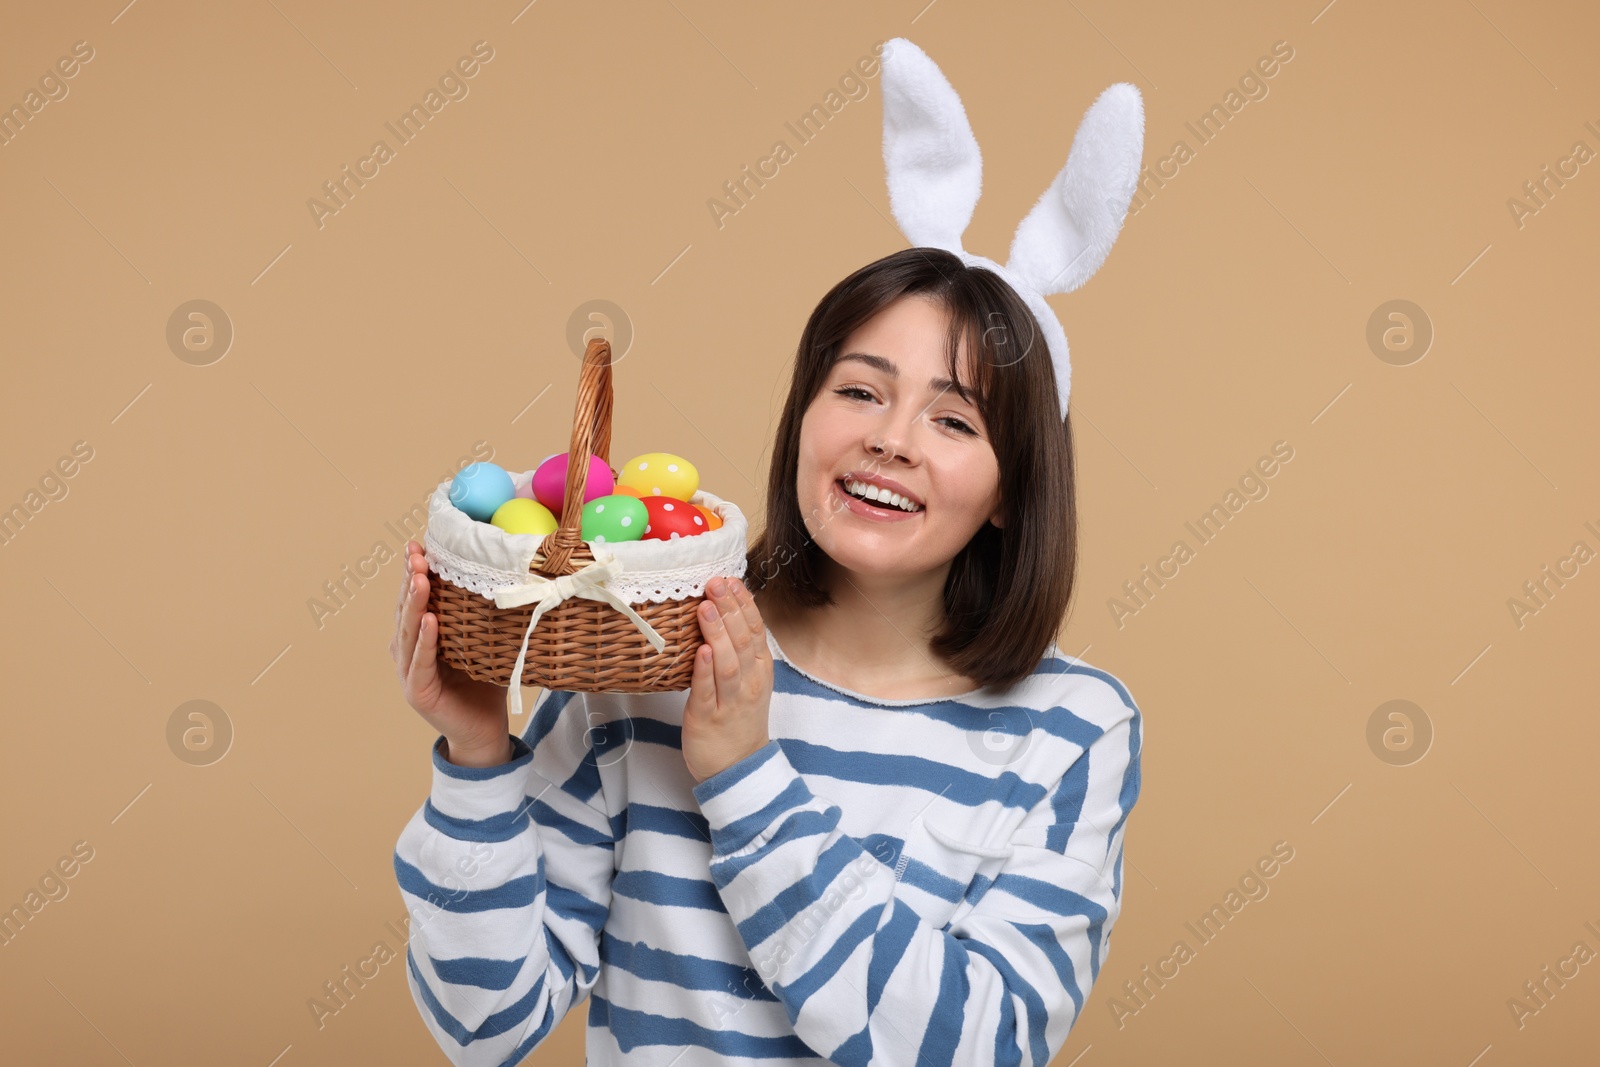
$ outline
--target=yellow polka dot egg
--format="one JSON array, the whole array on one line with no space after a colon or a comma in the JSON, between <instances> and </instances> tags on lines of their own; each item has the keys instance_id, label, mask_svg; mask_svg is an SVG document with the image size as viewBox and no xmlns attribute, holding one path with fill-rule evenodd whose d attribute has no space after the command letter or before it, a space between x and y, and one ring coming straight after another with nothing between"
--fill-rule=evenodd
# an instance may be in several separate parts
<instances>
[{"instance_id":1,"label":"yellow polka dot egg","mask_svg":"<svg viewBox=\"0 0 1600 1067\"><path fill-rule=\"evenodd\" d=\"M687 502L699 490L699 478L697 468L686 459L673 454L656 452L639 455L627 461L618 472L617 485L637 490L639 496L664 496Z\"/></svg>"}]
</instances>

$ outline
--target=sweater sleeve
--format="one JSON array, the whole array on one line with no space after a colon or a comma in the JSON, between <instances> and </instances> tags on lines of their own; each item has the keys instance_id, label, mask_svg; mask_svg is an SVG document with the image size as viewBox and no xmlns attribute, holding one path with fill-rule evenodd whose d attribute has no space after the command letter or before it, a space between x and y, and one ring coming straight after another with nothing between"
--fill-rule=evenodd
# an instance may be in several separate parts
<instances>
[{"instance_id":1,"label":"sweater sleeve","mask_svg":"<svg viewBox=\"0 0 1600 1067\"><path fill-rule=\"evenodd\" d=\"M1109 936L1120 911L1123 830L1139 791L1140 721L1133 706L1099 734L1028 813L1001 854L1008 857L990 884L977 889L973 907L944 928L934 927L895 894L900 877L839 828L840 808L812 792L775 741L694 789L713 836L712 877L763 981L782 1002L798 1037L836 1064L905 1067L978 1062L1045 1067L1063 1045L1107 956Z\"/></svg>"},{"instance_id":2,"label":"sweater sleeve","mask_svg":"<svg viewBox=\"0 0 1600 1067\"><path fill-rule=\"evenodd\" d=\"M513 759L488 769L456 766L443 759L443 736L434 741L431 794L402 830L394 854L394 867L403 900L411 917L406 963L409 989L426 1026L451 1063L463 1067L516 1063L544 1041L569 1010L584 1002L599 977L599 940L610 908L615 841L581 704L562 713L574 694L545 689L535 706L525 739L512 736Z\"/></svg>"}]
</instances>

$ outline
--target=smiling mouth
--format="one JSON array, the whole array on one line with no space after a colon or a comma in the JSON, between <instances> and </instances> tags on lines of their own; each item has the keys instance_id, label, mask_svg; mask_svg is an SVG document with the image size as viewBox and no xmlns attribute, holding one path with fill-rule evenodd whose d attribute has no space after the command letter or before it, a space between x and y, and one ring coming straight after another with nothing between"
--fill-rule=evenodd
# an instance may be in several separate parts
<instances>
[{"instance_id":1,"label":"smiling mouth","mask_svg":"<svg viewBox=\"0 0 1600 1067\"><path fill-rule=\"evenodd\" d=\"M917 514L924 510L923 506L898 496L891 496L885 491L853 480L837 479L834 484L842 495L862 506L887 515L900 515ZM884 494L884 499L875 499L867 493L875 491ZM894 503L897 498L901 503Z\"/></svg>"}]
</instances>

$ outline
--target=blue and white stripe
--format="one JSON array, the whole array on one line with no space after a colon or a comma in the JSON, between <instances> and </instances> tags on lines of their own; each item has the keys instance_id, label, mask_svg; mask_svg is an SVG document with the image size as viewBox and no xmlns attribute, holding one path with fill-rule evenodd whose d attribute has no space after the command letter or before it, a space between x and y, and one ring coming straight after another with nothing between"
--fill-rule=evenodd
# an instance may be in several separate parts
<instances>
[{"instance_id":1,"label":"blue and white stripe","mask_svg":"<svg viewBox=\"0 0 1600 1067\"><path fill-rule=\"evenodd\" d=\"M1140 790L1141 714L1118 679L1053 649L1031 676L1007 691L983 691L959 700L881 701L806 676L784 660L774 640L775 678L768 746L699 785L687 772L681 752L682 692L646 694L541 693L510 763L482 770L452 766L435 751L432 793L400 834L393 860L402 895L412 914L407 980L424 1022L451 1062L464 1067L517 1064L546 1039L570 1008L588 1000L587 1055L591 1065L800 1064L1046 1064L1063 1045L1107 956L1121 902L1124 829Z\"/></svg>"}]
</instances>

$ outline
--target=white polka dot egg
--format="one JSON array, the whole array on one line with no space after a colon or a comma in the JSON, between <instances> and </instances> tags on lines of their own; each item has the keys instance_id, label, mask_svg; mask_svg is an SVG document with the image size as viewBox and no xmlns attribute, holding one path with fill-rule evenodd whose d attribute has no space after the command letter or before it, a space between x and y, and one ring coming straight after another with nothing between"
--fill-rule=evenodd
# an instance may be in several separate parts
<instances>
[{"instance_id":1,"label":"white polka dot egg","mask_svg":"<svg viewBox=\"0 0 1600 1067\"><path fill-rule=\"evenodd\" d=\"M691 536L707 531L709 527L703 515L697 506L687 504L680 499L662 495L652 495L641 498L649 517L644 535L645 539L668 540Z\"/></svg>"},{"instance_id":2,"label":"white polka dot egg","mask_svg":"<svg viewBox=\"0 0 1600 1067\"><path fill-rule=\"evenodd\" d=\"M641 499L623 494L617 494L597 498L586 503L582 508L580 537L585 541L610 542L638 540L642 537L649 519L648 509Z\"/></svg>"},{"instance_id":3,"label":"white polka dot egg","mask_svg":"<svg viewBox=\"0 0 1600 1067\"><path fill-rule=\"evenodd\" d=\"M619 470L617 484L635 490L640 497L667 497L686 502L699 490L699 477L697 468L687 460L674 454L657 452L638 455L628 460Z\"/></svg>"}]
</instances>

